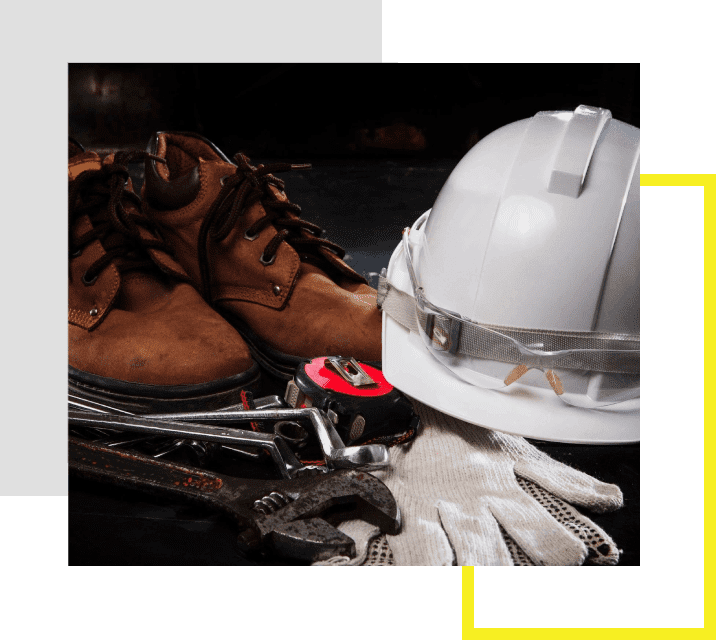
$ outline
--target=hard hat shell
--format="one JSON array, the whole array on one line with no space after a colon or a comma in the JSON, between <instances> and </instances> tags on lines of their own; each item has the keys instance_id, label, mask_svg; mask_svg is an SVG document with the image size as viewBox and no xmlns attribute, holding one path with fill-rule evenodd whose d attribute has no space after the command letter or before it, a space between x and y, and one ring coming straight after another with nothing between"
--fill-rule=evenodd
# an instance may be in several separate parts
<instances>
[{"instance_id":1,"label":"hard hat shell","mask_svg":"<svg viewBox=\"0 0 716 640\"><path fill-rule=\"evenodd\" d=\"M508 327L564 331L592 331L639 334L639 129L613 119L607 110L581 106L573 112L544 112L496 130L475 146L453 170L432 208L410 232L411 244L417 246L416 273L428 301L477 322ZM572 407L559 400L551 390L516 383L506 390L486 390L463 381L430 354L417 334L412 333L383 313L383 367L386 378L400 390L445 413L482 426L534 438L572 442L612 443L639 441L639 400L599 410ZM391 258L387 276L394 286L412 295L401 244Z\"/></svg>"}]
</instances>

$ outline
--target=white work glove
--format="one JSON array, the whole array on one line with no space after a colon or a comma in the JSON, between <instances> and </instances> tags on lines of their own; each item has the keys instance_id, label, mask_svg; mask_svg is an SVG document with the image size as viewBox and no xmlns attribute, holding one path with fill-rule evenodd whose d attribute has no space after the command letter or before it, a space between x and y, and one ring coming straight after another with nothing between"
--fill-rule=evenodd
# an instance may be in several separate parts
<instances>
[{"instance_id":1,"label":"white work glove","mask_svg":"<svg viewBox=\"0 0 716 640\"><path fill-rule=\"evenodd\" d=\"M336 558L326 564L469 565L582 565L588 557L594 564L616 564L620 553L612 540L603 530L564 501L600 512L616 509L623 505L622 493L617 486L604 483L554 460L531 445L523 438L493 431L460 421L414 401L414 407L420 418L419 433L413 442L391 449L391 466L385 471L376 473L394 494L402 515L402 530L397 536L386 536L394 561L376 538L377 530L355 520L340 528L356 539L358 555L355 559ZM382 558L375 559L377 548Z\"/></svg>"}]
</instances>

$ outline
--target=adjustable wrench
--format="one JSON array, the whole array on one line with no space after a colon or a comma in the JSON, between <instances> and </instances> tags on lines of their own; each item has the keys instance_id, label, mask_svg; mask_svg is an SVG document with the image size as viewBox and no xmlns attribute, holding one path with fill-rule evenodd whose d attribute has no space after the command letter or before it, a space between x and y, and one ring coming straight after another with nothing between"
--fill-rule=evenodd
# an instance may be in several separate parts
<instances>
[{"instance_id":1,"label":"adjustable wrench","mask_svg":"<svg viewBox=\"0 0 716 640\"><path fill-rule=\"evenodd\" d=\"M269 550L279 555L313 562L339 555L355 556L355 543L326 520L332 520L331 511L338 512L342 518L362 519L388 533L396 534L400 527L399 509L391 493L381 481L365 472L354 470L341 470L325 475L303 475L290 480L250 480L234 478L162 461L132 452L120 451L69 437L69 468L75 474L136 488L165 493L203 503L226 512L237 520L242 527L239 543L249 551Z\"/></svg>"}]
</instances>

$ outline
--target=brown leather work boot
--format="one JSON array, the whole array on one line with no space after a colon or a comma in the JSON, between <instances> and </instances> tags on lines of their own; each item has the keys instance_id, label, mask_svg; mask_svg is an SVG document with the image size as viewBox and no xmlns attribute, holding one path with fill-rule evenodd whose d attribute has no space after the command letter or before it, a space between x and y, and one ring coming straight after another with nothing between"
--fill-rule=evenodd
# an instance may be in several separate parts
<instances>
[{"instance_id":1,"label":"brown leather work boot","mask_svg":"<svg viewBox=\"0 0 716 640\"><path fill-rule=\"evenodd\" d=\"M258 362L273 375L289 379L302 359L336 354L375 364L381 359L381 314L376 305L376 291L342 260L345 250L323 238L320 227L299 218L300 208L286 199L283 181L270 174L310 166L281 164L253 166L245 155L238 153L231 162L216 146L195 133L158 132L149 142L148 152L165 160L166 165L147 157L143 192L146 210L203 296L240 331Z\"/></svg>"},{"instance_id":2,"label":"brown leather work boot","mask_svg":"<svg viewBox=\"0 0 716 640\"><path fill-rule=\"evenodd\" d=\"M241 402L241 391L258 387L260 372L241 336L217 313L208 306L190 283L185 271L172 257L140 210L140 199L133 193L126 165L131 161L145 158L142 151L122 152L101 161L97 154L86 151L70 138L68 171L69 185L69 393L135 412L188 410L216 408Z\"/></svg>"}]
</instances>

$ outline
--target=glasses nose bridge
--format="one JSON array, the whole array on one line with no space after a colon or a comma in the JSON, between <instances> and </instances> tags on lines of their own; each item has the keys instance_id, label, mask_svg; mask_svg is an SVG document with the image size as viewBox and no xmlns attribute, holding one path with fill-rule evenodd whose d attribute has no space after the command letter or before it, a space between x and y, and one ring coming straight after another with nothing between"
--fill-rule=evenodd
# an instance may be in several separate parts
<instances>
[{"instance_id":1,"label":"glasses nose bridge","mask_svg":"<svg viewBox=\"0 0 716 640\"><path fill-rule=\"evenodd\" d=\"M563 384L557 373L551 368L560 354L547 352L537 352L522 344L517 341L513 341L520 354L520 364L511 371L504 382L508 386L520 378L530 370L535 369L541 370L544 374L551 387L557 396L562 398L564 391Z\"/></svg>"},{"instance_id":2,"label":"glasses nose bridge","mask_svg":"<svg viewBox=\"0 0 716 640\"><path fill-rule=\"evenodd\" d=\"M513 343L516 345L521 355L520 362L525 365L530 369L536 368L542 370L551 368L555 360L554 354L541 354L533 351L518 342Z\"/></svg>"}]
</instances>

